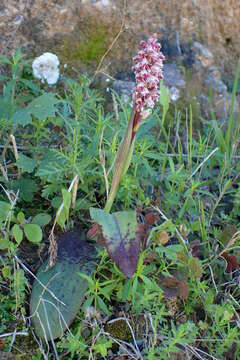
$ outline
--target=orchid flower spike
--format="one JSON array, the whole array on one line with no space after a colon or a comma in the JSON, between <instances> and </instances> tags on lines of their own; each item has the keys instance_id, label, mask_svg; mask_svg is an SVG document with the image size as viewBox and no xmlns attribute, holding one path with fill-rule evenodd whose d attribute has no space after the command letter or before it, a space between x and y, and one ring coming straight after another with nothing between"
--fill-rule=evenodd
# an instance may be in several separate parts
<instances>
[{"instance_id":1,"label":"orchid flower spike","mask_svg":"<svg viewBox=\"0 0 240 360\"><path fill-rule=\"evenodd\" d=\"M153 107L155 103L158 99L160 95L159 83L163 78L163 61L165 58L161 51L160 52L161 46L157 41L157 35L153 34L147 41L141 41L140 46L142 47L138 53L134 58L134 63L133 70L135 74L136 80L136 86L133 93L133 100L135 109L139 114L141 118L144 118L151 113Z\"/></svg>"}]
</instances>

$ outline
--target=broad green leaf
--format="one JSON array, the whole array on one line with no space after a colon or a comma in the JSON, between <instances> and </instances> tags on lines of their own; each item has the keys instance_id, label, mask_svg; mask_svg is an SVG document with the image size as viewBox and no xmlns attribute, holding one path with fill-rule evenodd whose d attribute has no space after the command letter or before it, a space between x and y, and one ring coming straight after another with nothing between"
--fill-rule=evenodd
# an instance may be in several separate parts
<instances>
[{"instance_id":1,"label":"broad green leaf","mask_svg":"<svg viewBox=\"0 0 240 360\"><path fill-rule=\"evenodd\" d=\"M41 242L42 238L42 231L39 225L35 224L25 224L24 227L24 232L26 237L30 242L38 244Z\"/></svg>"},{"instance_id":2,"label":"broad green leaf","mask_svg":"<svg viewBox=\"0 0 240 360\"><path fill-rule=\"evenodd\" d=\"M10 98L5 96L6 97L0 97L0 119L7 119L7 121L10 117L11 111L11 103Z\"/></svg>"},{"instance_id":3,"label":"broad green leaf","mask_svg":"<svg viewBox=\"0 0 240 360\"><path fill-rule=\"evenodd\" d=\"M37 185L35 181L29 178L25 178L27 177L23 178L20 178L22 179L12 181L10 184L12 190L17 191L19 190L19 197L23 200L27 202L31 202L33 199L34 195L37 190Z\"/></svg>"},{"instance_id":4,"label":"broad green leaf","mask_svg":"<svg viewBox=\"0 0 240 360\"><path fill-rule=\"evenodd\" d=\"M54 94L50 93L44 93L44 94L35 99L28 105L28 109L30 113L37 117L39 121L45 120L48 117L54 117L56 111L55 106L58 102Z\"/></svg>"},{"instance_id":5,"label":"broad green leaf","mask_svg":"<svg viewBox=\"0 0 240 360\"><path fill-rule=\"evenodd\" d=\"M13 125L17 126L19 125L24 127L25 126L32 123L32 119L31 114L28 110L27 108L23 109L20 109L15 112L12 119Z\"/></svg>"},{"instance_id":6,"label":"broad green leaf","mask_svg":"<svg viewBox=\"0 0 240 360\"><path fill-rule=\"evenodd\" d=\"M30 116L34 115L39 121L45 120L48 117L54 117L56 111L55 106L58 102L58 101L54 95L55 94L49 93L44 93L44 94L34 99L25 109L21 109L15 112L13 116L13 124L16 125L20 125L25 126L32 123L32 117Z\"/></svg>"},{"instance_id":7,"label":"broad green leaf","mask_svg":"<svg viewBox=\"0 0 240 360\"><path fill-rule=\"evenodd\" d=\"M7 236L3 237L0 237L0 250L3 250L8 249L8 248L10 244L9 240Z\"/></svg>"},{"instance_id":8,"label":"broad green leaf","mask_svg":"<svg viewBox=\"0 0 240 360\"><path fill-rule=\"evenodd\" d=\"M15 224L12 228L12 233L14 238L18 245L20 244L23 238L23 232L19 225Z\"/></svg>"},{"instance_id":9,"label":"broad green leaf","mask_svg":"<svg viewBox=\"0 0 240 360\"><path fill-rule=\"evenodd\" d=\"M37 161L33 159L29 158L31 157L26 156L21 153L20 153L17 161L17 165L21 168L22 172L32 173L35 168L37 164Z\"/></svg>"},{"instance_id":10,"label":"broad green leaf","mask_svg":"<svg viewBox=\"0 0 240 360\"><path fill-rule=\"evenodd\" d=\"M48 224L51 220L51 216L48 214L44 213L40 213L38 214L33 218L32 223L35 224L40 225L38 226L43 227Z\"/></svg>"},{"instance_id":11,"label":"broad green leaf","mask_svg":"<svg viewBox=\"0 0 240 360\"><path fill-rule=\"evenodd\" d=\"M2 270L2 274L5 279L9 279L11 275L11 270L10 266L4 266Z\"/></svg>"},{"instance_id":12,"label":"broad green leaf","mask_svg":"<svg viewBox=\"0 0 240 360\"><path fill-rule=\"evenodd\" d=\"M6 202L0 201L0 225L5 221L7 217L10 210L11 206L10 204Z\"/></svg>"},{"instance_id":13,"label":"broad green leaf","mask_svg":"<svg viewBox=\"0 0 240 360\"><path fill-rule=\"evenodd\" d=\"M137 265L140 251L140 244L139 237L137 233L137 228L136 211L128 211L118 212L111 214L103 210L94 208L90 208L90 213L91 217L95 222L101 226L105 245L107 249L109 254L114 261L119 267L122 272L128 277L132 276L136 270Z\"/></svg>"},{"instance_id":14,"label":"broad green leaf","mask_svg":"<svg viewBox=\"0 0 240 360\"><path fill-rule=\"evenodd\" d=\"M41 266L37 274L37 278L33 285L30 304L30 313L32 317L34 329L37 336L44 340L44 332L48 340L57 338L62 336L64 332L74 319L78 312L81 306L88 289L88 281L78 275L80 272L90 276L95 269L97 264L96 259L96 250L93 244L86 242L84 233L79 231L72 231L63 235L58 241L58 254L57 261L54 267L46 270L48 264L48 260Z\"/></svg>"}]
</instances>

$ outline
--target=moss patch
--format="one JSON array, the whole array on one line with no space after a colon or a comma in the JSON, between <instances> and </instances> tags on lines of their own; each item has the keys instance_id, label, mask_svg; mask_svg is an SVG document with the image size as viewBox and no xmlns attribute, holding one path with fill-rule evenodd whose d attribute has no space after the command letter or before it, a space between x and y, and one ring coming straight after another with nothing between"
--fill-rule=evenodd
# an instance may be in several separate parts
<instances>
[{"instance_id":1,"label":"moss patch","mask_svg":"<svg viewBox=\"0 0 240 360\"><path fill-rule=\"evenodd\" d=\"M85 17L82 13L78 24L72 34L64 38L61 43L57 46L56 51L60 55L61 62L66 63L71 67L72 65L78 70L83 68L87 70L95 68L108 49L117 33L119 28L117 22L115 24L113 19L109 16L105 16L98 14L89 14Z\"/></svg>"}]
</instances>

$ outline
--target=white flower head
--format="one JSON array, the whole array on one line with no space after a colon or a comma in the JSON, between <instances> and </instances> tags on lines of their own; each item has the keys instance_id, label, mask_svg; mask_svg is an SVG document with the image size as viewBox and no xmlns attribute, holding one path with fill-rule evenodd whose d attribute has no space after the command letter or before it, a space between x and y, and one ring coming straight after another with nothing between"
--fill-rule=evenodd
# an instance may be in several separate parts
<instances>
[{"instance_id":1,"label":"white flower head","mask_svg":"<svg viewBox=\"0 0 240 360\"><path fill-rule=\"evenodd\" d=\"M59 69L58 67L60 63L58 57L54 54L47 52L40 56L35 59L32 64L33 72L34 77L41 80L43 82L47 81L46 82L50 85L54 85L58 81L59 75Z\"/></svg>"}]
</instances>

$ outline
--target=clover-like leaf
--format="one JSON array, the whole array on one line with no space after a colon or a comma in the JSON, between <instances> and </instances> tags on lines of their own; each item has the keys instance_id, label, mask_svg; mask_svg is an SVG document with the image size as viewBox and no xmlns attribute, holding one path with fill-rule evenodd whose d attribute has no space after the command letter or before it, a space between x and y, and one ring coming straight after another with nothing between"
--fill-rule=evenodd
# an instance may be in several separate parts
<instances>
[{"instance_id":1,"label":"clover-like leaf","mask_svg":"<svg viewBox=\"0 0 240 360\"><path fill-rule=\"evenodd\" d=\"M137 265L140 251L140 242L137 230L136 211L126 211L118 212L111 214L101 209L91 208L90 210L90 214L92 218L96 223L100 225L102 229L103 239L105 245L109 254L114 261L125 275L130 278L136 270Z\"/></svg>"},{"instance_id":2,"label":"clover-like leaf","mask_svg":"<svg viewBox=\"0 0 240 360\"><path fill-rule=\"evenodd\" d=\"M25 224L24 227L24 232L26 237L29 241L33 243L38 244L41 242L42 238L42 231L39 225L35 224Z\"/></svg>"}]
</instances>

